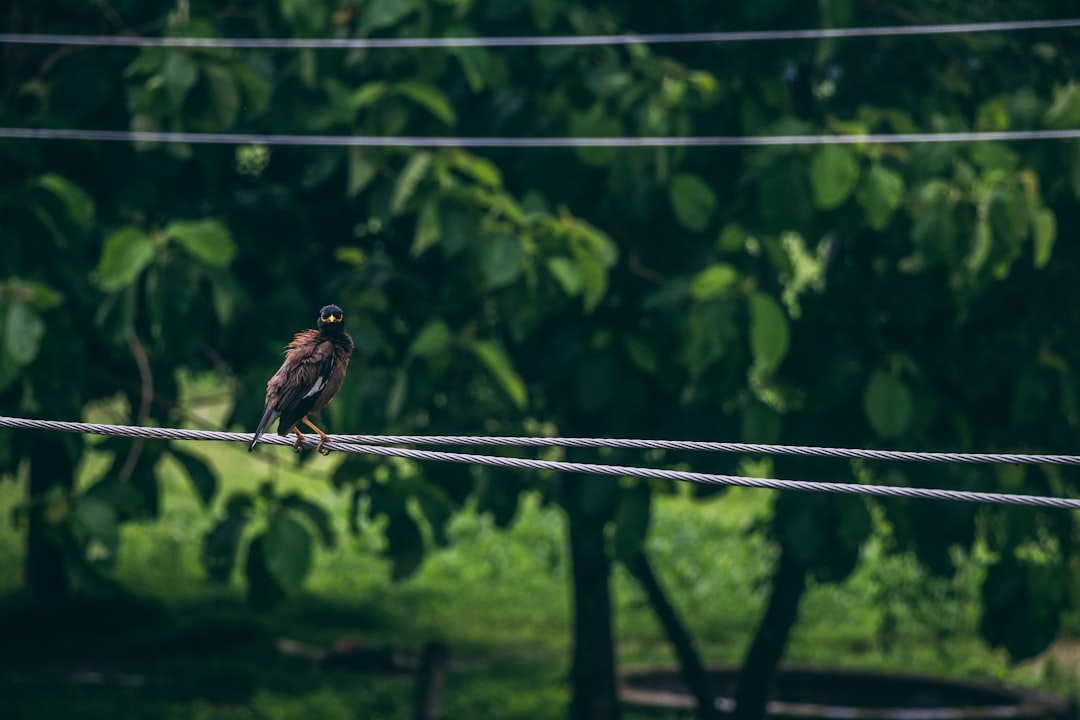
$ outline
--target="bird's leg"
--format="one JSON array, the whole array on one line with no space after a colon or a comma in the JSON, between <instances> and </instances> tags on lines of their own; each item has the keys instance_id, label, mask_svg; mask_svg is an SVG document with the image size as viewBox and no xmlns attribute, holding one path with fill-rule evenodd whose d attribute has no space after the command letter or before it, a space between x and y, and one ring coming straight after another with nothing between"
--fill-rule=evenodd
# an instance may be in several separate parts
<instances>
[{"instance_id":1,"label":"bird's leg","mask_svg":"<svg viewBox=\"0 0 1080 720\"><path fill-rule=\"evenodd\" d=\"M297 426L293 426L292 429L297 438L293 445L294 451L299 454L302 450L301 444L307 437L299 430Z\"/></svg>"},{"instance_id":2,"label":"bird's leg","mask_svg":"<svg viewBox=\"0 0 1080 720\"><path fill-rule=\"evenodd\" d=\"M322 455L329 455L330 450L326 448L323 448L323 444L331 438L319 428L306 416L305 416L302 421L316 432L320 437L320 441L315 449Z\"/></svg>"}]
</instances>

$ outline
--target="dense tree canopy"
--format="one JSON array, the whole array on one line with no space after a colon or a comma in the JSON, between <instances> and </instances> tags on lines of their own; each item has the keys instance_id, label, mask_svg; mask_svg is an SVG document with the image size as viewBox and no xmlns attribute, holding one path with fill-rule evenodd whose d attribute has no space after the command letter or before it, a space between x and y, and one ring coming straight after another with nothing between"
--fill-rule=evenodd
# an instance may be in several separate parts
<instances>
[{"instance_id":1,"label":"dense tree canopy","mask_svg":"<svg viewBox=\"0 0 1080 720\"><path fill-rule=\"evenodd\" d=\"M784 146L750 149L435 150L4 141L0 141L0 405L11 414L76 419L90 400L123 396L133 422L174 423L177 370L213 368L231 378L236 401L231 423L250 430L288 330L307 326L325 301L345 307L358 348L348 384L328 411L333 431L452 433L546 432L922 449L1070 452L1078 429L1076 246L1059 240L1077 220L1080 158L1076 141ZM6 126L305 134L539 136L838 134L1074 128L1080 120L1075 30L862 39L646 46L315 51L3 46L0 123ZM165 16L154 2L15 1L4 24L12 31L253 37L388 37L621 33L859 26L1061 17L1074 9L1064 2L895 2L758 0L736 3L459 2L440 0L179 3ZM986 577L984 635L1020 658L1039 652L1056 634L1059 615L1075 601L1060 578L1074 575L1073 519L1059 512L894 500L880 503L899 551L912 551L934 572L951 572L950 548L984 541L997 559ZM388 550L398 577L417 568L426 546L410 500L416 500L439 542L449 513L470 493L506 523L522 488L536 486L567 508L583 563L635 556L647 529L650 492L669 488L441 466L403 478L394 463L350 458L333 477L387 517ZM180 460L207 501L218 492L218 479L200 459L164 443L115 443L115 470L80 497L49 495L84 448L76 438L15 439L0 432L0 471L30 459L34 501L59 503L40 519L63 538L68 579L81 587L107 578L108 555L87 548L116 545L116 522L157 513L156 462L167 452ZM868 505L856 499L782 495L772 524L785 572L832 582L852 572L871 526ZM906 466L777 461L769 469L779 476L1066 494L1078 492L1076 474L1057 468ZM319 521L322 511L296 496L280 499L279 530L258 549L267 567L247 566L252 586L285 590L303 578L272 560L300 514ZM212 545L228 556L251 499L236 498ZM697 458L696 469L734 470L740 458ZM607 549L602 529L613 520L616 542Z\"/></svg>"}]
</instances>

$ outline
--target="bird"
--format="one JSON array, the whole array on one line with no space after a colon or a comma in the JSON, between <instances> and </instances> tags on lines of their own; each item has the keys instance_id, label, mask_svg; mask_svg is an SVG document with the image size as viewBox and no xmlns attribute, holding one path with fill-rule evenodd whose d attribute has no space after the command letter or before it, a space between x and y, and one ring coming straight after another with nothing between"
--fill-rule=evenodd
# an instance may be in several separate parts
<instances>
[{"instance_id":1,"label":"bird","mask_svg":"<svg viewBox=\"0 0 1080 720\"><path fill-rule=\"evenodd\" d=\"M267 383L265 408L248 449L252 452L259 439L275 421L279 420L277 432L284 437L290 430L298 437L292 447L299 454L305 436L296 426L301 422L314 430L321 437L316 449L321 455L328 455L331 450L323 447L330 437L313 423L307 416L321 412L341 388L349 361L355 346L352 337L345 331L343 310L336 305L330 304L321 308L317 321L317 329L307 329L296 334L286 348L283 364Z\"/></svg>"}]
</instances>

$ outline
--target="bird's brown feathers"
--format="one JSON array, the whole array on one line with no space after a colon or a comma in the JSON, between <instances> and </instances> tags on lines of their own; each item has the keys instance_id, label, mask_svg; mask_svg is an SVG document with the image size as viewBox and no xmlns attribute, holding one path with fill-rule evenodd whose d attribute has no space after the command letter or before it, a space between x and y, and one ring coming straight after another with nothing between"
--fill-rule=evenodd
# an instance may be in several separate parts
<instances>
[{"instance_id":1,"label":"bird's brown feathers","mask_svg":"<svg viewBox=\"0 0 1080 720\"><path fill-rule=\"evenodd\" d=\"M284 363L267 384L266 407L280 415L282 420L279 426L279 434L284 434L305 415L320 412L341 388L353 348L353 341L347 333L331 338L312 328L296 334L293 340L288 344Z\"/></svg>"}]
</instances>

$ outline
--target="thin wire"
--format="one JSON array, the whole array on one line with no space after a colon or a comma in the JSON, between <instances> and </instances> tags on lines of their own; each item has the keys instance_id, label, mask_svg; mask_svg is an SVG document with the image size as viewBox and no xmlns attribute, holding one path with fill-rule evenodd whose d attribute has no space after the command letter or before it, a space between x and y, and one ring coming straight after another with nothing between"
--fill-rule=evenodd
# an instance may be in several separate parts
<instances>
[{"instance_id":1,"label":"thin wire","mask_svg":"<svg viewBox=\"0 0 1080 720\"><path fill-rule=\"evenodd\" d=\"M1070 129L971 132L826 135L726 136L672 137L668 136L632 137L544 137L522 138L494 137L303 135L228 133L209 133L0 127L0 138L39 140L72 140L114 142L207 144L214 145L250 145L344 147L503 148L579 148L602 147L637 148L666 147L722 147L801 146L869 144L907 144L959 142L1062 140L1080 138L1080 128Z\"/></svg>"},{"instance_id":2,"label":"thin wire","mask_svg":"<svg viewBox=\"0 0 1080 720\"><path fill-rule=\"evenodd\" d=\"M20 33L0 33L0 43L15 44L129 47L301 49L391 49L489 47L522 47L681 44L880 37L1009 32L1080 27L1080 18L972 23L752 31L734 31L606 35L554 36L382 38L214 38L71 35Z\"/></svg>"},{"instance_id":3,"label":"thin wire","mask_svg":"<svg viewBox=\"0 0 1080 720\"><path fill-rule=\"evenodd\" d=\"M504 457L422 450L343 442L334 440L326 443L324 447L342 452L407 458L422 461L451 462L523 469L662 479L705 484L864 495L1034 506L1064 509L1080 509L1080 499L881 485L787 480L626 466ZM250 443L253 434L242 433L112 425L0 417L0 426L131 437L160 438L186 440L214 440ZM293 445L293 436L263 435L259 440L265 444ZM315 447L316 439L308 437L303 442L304 447Z\"/></svg>"}]
</instances>

